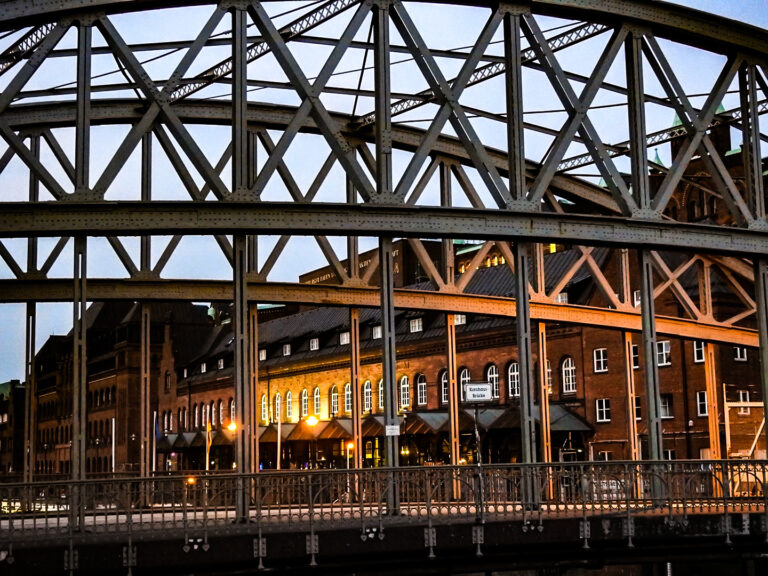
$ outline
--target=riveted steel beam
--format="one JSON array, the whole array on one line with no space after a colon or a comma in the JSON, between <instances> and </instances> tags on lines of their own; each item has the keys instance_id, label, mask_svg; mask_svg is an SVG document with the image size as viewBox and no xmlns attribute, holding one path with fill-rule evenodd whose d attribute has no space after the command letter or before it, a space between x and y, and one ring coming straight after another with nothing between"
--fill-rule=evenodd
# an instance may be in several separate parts
<instances>
[{"instance_id":1,"label":"riveted steel beam","mask_svg":"<svg viewBox=\"0 0 768 576\"><path fill-rule=\"evenodd\" d=\"M86 234L91 236L165 234L290 233L300 235L378 236L383 229L402 237L549 241L581 244L624 247L628 245L643 246L649 249L667 249L673 245L679 250L704 251L743 257L750 254L768 253L768 233L740 228L600 216L454 208L323 204L261 203L224 203L158 202L147 204L137 202L103 203L40 203L33 206L21 203L5 203L0 214L0 237L51 236Z\"/></svg>"}]
</instances>

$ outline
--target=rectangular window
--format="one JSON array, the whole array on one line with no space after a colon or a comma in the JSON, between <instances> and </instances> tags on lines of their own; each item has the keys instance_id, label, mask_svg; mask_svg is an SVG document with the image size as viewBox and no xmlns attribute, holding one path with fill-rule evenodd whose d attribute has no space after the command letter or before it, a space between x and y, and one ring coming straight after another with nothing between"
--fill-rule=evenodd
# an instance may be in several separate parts
<instances>
[{"instance_id":1,"label":"rectangular window","mask_svg":"<svg viewBox=\"0 0 768 576\"><path fill-rule=\"evenodd\" d=\"M734 360L738 362L746 362L748 358L747 357L747 347L734 347Z\"/></svg>"},{"instance_id":2,"label":"rectangular window","mask_svg":"<svg viewBox=\"0 0 768 576\"><path fill-rule=\"evenodd\" d=\"M610 451L598 451L598 456L597 460L600 461L608 461L612 460L612 452Z\"/></svg>"},{"instance_id":3,"label":"rectangular window","mask_svg":"<svg viewBox=\"0 0 768 576\"><path fill-rule=\"evenodd\" d=\"M188 376L188 372L187 368L184 368L183 371L183 377L185 380Z\"/></svg>"},{"instance_id":4,"label":"rectangular window","mask_svg":"<svg viewBox=\"0 0 768 576\"><path fill-rule=\"evenodd\" d=\"M670 341L660 341L656 343L657 351L657 366L661 367L671 365L671 348Z\"/></svg>"},{"instance_id":5,"label":"rectangular window","mask_svg":"<svg viewBox=\"0 0 768 576\"><path fill-rule=\"evenodd\" d=\"M282 348L282 355L285 356L290 356L291 354L291 344L284 344Z\"/></svg>"},{"instance_id":6,"label":"rectangular window","mask_svg":"<svg viewBox=\"0 0 768 576\"><path fill-rule=\"evenodd\" d=\"M632 345L631 351L632 355L632 366L634 370L638 370L640 367L639 349L639 345Z\"/></svg>"},{"instance_id":7,"label":"rectangular window","mask_svg":"<svg viewBox=\"0 0 768 576\"><path fill-rule=\"evenodd\" d=\"M745 390L738 390L738 401L741 403L750 403L750 395L749 391ZM738 410L738 415L750 415L750 406L740 406Z\"/></svg>"},{"instance_id":8,"label":"rectangular window","mask_svg":"<svg viewBox=\"0 0 768 576\"><path fill-rule=\"evenodd\" d=\"M423 328L423 319L421 318L410 319L410 333L421 332Z\"/></svg>"},{"instance_id":9,"label":"rectangular window","mask_svg":"<svg viewBox=\"0 0 768 576\"><path fill-rule=\"evenodd\" d=\"M673 412L673 399L672 394L660 394L660 412L659 417L665 419L670 419L674 417Z\"/></svg>"},{"instance_id":10,"label":"rectangular window","mask_svg":"<svg viewBox=\"0 0 768 576\"><path fill-rule=\"evenodd\" d=\"M348 332L341 332L339 336L339 344L342 345L348 345L350 341L350 333Z\"/></svg>"},{"instance_id":11,"label":"rectangular window","mask_svg":"<svg viewBox=\"0 0 768 576\"><path fill-rule=\"evenodd\" d=\"M708 416L707 395L707 391L697 391L696 396L697 416Z\"/></svg>"},{"instance_id":12,"label":"rectangular window","mask_svg":"<svg viewBox=\"0 0 768 576\"><path fill-rule=\"evenodd\" d=\"M637 421L641 420L642 416L642 406L640 397L636 396L635 395L634 402L635 406L634 407L635 417L636 421Z\"/></svg>"},{"instance_id":13,"label":"rectangular window","mask_svg":"<svg viewBox=\"0 0 768 576\"><path fill-rule=\"evenodd\" d=\"M664 459L667 460L675 460L676 456L675 450L673 449L665 449L664 452Z\"/></svg>"},{"instance_id":14,"label":"rectangular window","mask_svg":"<svg viewBox=\"0 0 768 576\"><path fill-rule=\"evenodd\" d=\"M224 358L219 358L218 361L217 366L218 370L220 370L224 369Z\"/></svg>"},{"instance_id":15,"label":"rectangular window","mask_svg":"<svg viewBox=\"0 0 768 576\"><path fill-rule=\"evenodd\" d=\"M693 359L695 363L703 363L705 360L705 347L703 341L697 340L693 342Z\"/></svg>"},{"instance_id":16,"label":"rectangular window","mask_svg":"<svg viewBox=\"0 0 768 576\"><path fill-rule=\"evenodd\" d=\"M611 419L610 414L610 399L606 398L601 398L596 400L596 412L597 416L596 418L597 422L610 422Z\"/></svg>"},{"instance_id":17,"label":"rectangular window","mask_svg":"<svg viewBox=\"0 0 768 576\"><path fill-rule=\"evenodd\" d=\"M382 337L382 327L381 325L377 325L372 327L372 339L381 339Z\"/></svg>"},{"instance_id":18,"label":"rectangular window","mask_svg":"<svg viewBox=\"0 0 768 576\"><path fill-rule=\"evenodd\" d=\"M641 306L641 294L640 290L634 290L633 293L633 306L637 308Z\"/></svg>"},{"instance_id":19,"label":"rectangular window","mask_svg":"<svg viewBox=\"0 0 768 576\"><path fill-rule=\"evenodd\" d=\"M454 324L457 326L466 324L466 315L464 314L455 314L454 317Z\"/></svg>"},{"instance_id":20,"label":"rectangular window","mask_svg":"<svg viewBox=\"0 0 768 576\"><path fill-rule=\"evenodd\" d=\"M568 302L568 293L566 292L560 292L555 298L556 303L560 303L567 304Z\"/></svg>"},{"instance_id":21,"label":"rectangular window","mask_svg":"<svg viewBox=\"0 0 768 576\"><path fill-rule=\"evenodd\" d=\"M207 366L205 362L202 362L200 368L200 372L201 374L206 373L207 369Z\"/></svg>"},{"instance_id":22,"label":"rectangular window","mask_svg":"<svg viewBox=\"0 0 768 576\"><path fill-rule=\"evenodd\" d=\"M606 348L599 348L593 350L593 371L596 373L600 373L607 372L608 369L607 364L607 356L608 352Z\"/></svg>"},{"instance_id":23,"label":"rectangular window","mask_svg":"<svg viewBox=\"0 0 768 576\"><path fill-rule=\"evenodd\" d=\"M315 351L319 349L319 338L313 338L311 339L310 340L309 347L310 351Z\"/></svg>"},{"instance_id":24,"label":"rectangular window","mask_svg":"<svg viewBox=\"0 0 768 576\"><path fill-rule=\"evenodd\" d=\"M265 349L261 349L259 350L258 359L260 361L265 361L267 358L267 350Z\"/></svg>"}]
</instances>

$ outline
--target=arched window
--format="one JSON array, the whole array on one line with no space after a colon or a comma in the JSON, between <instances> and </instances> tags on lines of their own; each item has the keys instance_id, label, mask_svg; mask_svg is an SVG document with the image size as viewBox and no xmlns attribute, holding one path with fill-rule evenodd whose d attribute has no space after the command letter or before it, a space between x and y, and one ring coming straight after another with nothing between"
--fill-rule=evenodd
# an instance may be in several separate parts
<instances>
[{"instance_id":1,"label":"arched window","mask_svg":"<svg viewBox=\"0 0 768 576\"><path fill-rule=\"evenodd\" d=\"M344 412L348 413L352 412L352 399L351 384L346 382L344 389Z\"/></svg>"},{"instance_id":2,"label":"arched window","mask_svg":"<svg viewBox=\"0 0 768 576\"><path fill-rule=\"evenodd\" d=\"M281 405L282 399L280 393L276 393L274 399L274 422L278 422L282 420L282 416Z\"/></svg>"},{"instance_id":3,"label":"arched window","mask_svg":"<svg viewBox=\"0 0 768 576\"><path fill-rule=\"evenodd\" d=\"M403 376L400 381L400 409L402 410L408 408L410 405L410 385L409 380L407 376Z\"/></svg>"},{"instance_id":4,"label":"arched window","mask_svg":"<svg viewBox=\"0 0 768 576\"><path fill-rule=\"evenodd\" d=\"M179 430L180 432L184 430L182 427L184 426L183 413L183 409L179 408L177 412L178 416L178 424Z\"/></svg>"},{"instance_id":5,"label":"arched window","mask_svg":"<svg viewBox=\"0 0 768 576\"><path fill-rule=\"evenodd\" d=\"M207 405L203 405L202 408L202 426L204 429L208 427L207 426L209 421L209 406Z\"/></svg>"},{"instance_id":6,"label":"arched window","mask_svg":"<svg viewBox=\"0 0 768 576\"><path fill-rule=\"evenodd\" d=\"M548 358L546 361L546 382L547 386L548 394L552 394L553 388L553 378L551 362Z\"/></svg>"},{"instance_id":7,"label":"arched window","mask_svg":"<svg viewBox=\"0 0 768 576\"><path fill-rule=\"evenodd\" d=\"M449 402L449 393L448 378L448 374L447 370L442 370L438 379L440 383L441 397L441 403L447 405Z\"/></svg>"},{"instance_id":8,"label":"arched window","mask_svg":"<svg viewBox=\"0 0 768 576\"><path fill-rule=\"evenodd\" d=\"M338 391L335 385L331 388L330 395L330 406L329 408L331 417L335 415L339 410L338 401Z\"/></svg>"},{"instance_id":9,"label":"arched window","mask_svg":"<svg viewBox=\"0 0 768 576\"><path fill-rule=\"evenodd\" d=\"M464 401L464 386L470 382L471 377L469 369L465 367L461 369L459 373L459 377L460 393L461 401Z\"/></svg>"},{"instance_id":10,"label":"arched window","mask_svg":"<svg viewBox=\"0 0 768 576\"><path fill-rule=\"evenodd\" d=\"M211 401L209 410L210 410L211 426L213 429L216 425L217 421L217 415L216 406L214 401Z\"/></svg>"},{"instance_id":11,"label":"arched window","mask_svg":"<svg viewBox=\"0 0 768 576\"><path fill-rule=\"evenodd\" d=\"M508 391L509 397L520 397L520 379L519 362L511 362L508 367Z\"/></svg>"},{"instance_id":12,"label":"arched window","mask_svg":"<svg viewBox=\"0 0 768 576\"><path fill-rule=\"evenodd\" d=\"M169 429L169 416L168 412L164 411L163 412L163 431L168 431ZM100 428L102 427L103 423L100 423Z\"/></svg>"},{"instance_id":13,"label":"arched window","mask_svg":"<svg viewBox=\"0 0 768 576\"><path fill-rule=\"evenodd\" d=\"M321 396L319 387L315 387L313 394L313 411L315 415L320 415L321 411Z\"/></svg>"},{"instance_id":14,"label":"arched window","mask_svg":"<svg viewBox=\"0 0 768 576\"><path fill-rule=\"evenodd\" d=\"M416 377L417 404L422 406L427 404L427 388L426 377L422 374L418 374Z\"/></svg>"},{"instance_id":15,"label":"arched window","mask_svg":"<svg viewBox=\"0 0 768 576\"><path fill-rule=\"evenodd\" d=\"M380 379L378 386L378 406L380 410L384 409L385 394L384 396L384 386L383 379Z\"/></svg>"},{"instance_id":16,"label":"arched window","mask_svg":"<svg viewBox=\"0 0 768 576\"><path fill-rule=\"evenodd\" d=\"M196 404L194 404L193 409L193 423L194 429L199 429L199 422L200 424L199 415L199 406Z\"/></svg>"},{"instance_id":17,"label":"arched window","mask_svg":"<svg viewBox=\"0 0 768 576\"><path fill-rule=\"evenodd\" d=\"M225 418L224 409L224 405L221 399L218 399L218 412L219 414L218 419L220 426L223 426Z\"/></svg>"},{"instance_id":18,"label":"arched window","mask_svg":"<svg viewBox=\"0 0 768 576\"><path fill-rule=\"evenodd\" d=\"M308 393L306 389L303 389L301 393L301 418L307 417L308 413Z\"/></svg>"},{"instance_id":19,"label":"arched window","mask_svg":"<svg viewBox=\"0 0 768 576\"><path fill-rule=\"evenodd\" d=\"M561 368L562 376L562 390L564 394L575 393L576 391L576 370L575 363L572 357L567 356L563 359Z\"/></svg>"},{"instance_id":20,"label":"arched window","mask_svg":"<svg viewBox=\"0 0 768 576\"><path fill-rule=\"evenodd\" d=\"M236 422L236 409L235 402L233 398L230 398L229 402L230 422Z\"/></svg>"},{"instance_id":21,"label":"arched window","mask_svg":"<svg viewBox=\"0 0 768 576\"><path fill-rule=\"evenodd\" d=\"M698 207L696 201L692 200L688 202L687 210L688 216L688 221L695 221L698 217Z\"/></svg>"},{"instance_id":22,"label":"arched window","mask_svg":"<svg viewBox=\"0 0 768 576\"><path fill-rule=\"evenodd\" d=\"M487 381L491 384L492 388L492 394L493 398L499 398L499 375L498 370L495 364L491 364L487 367L486 374Z\"/></svg>"},{"instance_id":23,"label":"arched window","mask_svg":"<svg viewBox=\"0 0 768 576\"><path fill-rule=\"evenodd\" d=\"M287 391L286 394L285 398L286 406L286 419L291 420L293 411L292 406L292 395L290 391Z\"/></svg>"},{"instance_id":24,"label":"arched window","mask_svg":"<svg viewBox=\"0 0 768 576\"><path fill-rule=\"evenodd\" d=\"M261 398L261 420L266 423L269 419L268 404L267 397L264 393Z\"/></svg>"},{"instance_id":25,"label":"arched window","mask_svg":"<svg viewBox=\"0 0 768 576\"><path fill-rule=\"evenodd\" d=\"M363 406L364 412L370 412L372 407L372 386L370 380L366 380L363 386Z\"/></svg>"}]
</instances>

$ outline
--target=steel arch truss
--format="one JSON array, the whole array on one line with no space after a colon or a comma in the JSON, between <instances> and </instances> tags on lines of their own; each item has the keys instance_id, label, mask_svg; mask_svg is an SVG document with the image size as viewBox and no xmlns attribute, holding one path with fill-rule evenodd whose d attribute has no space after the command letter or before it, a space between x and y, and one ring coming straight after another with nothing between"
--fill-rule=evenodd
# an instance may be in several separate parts
<instances>
[{"instance_id":1,"label":"steel arch truss","mask_svg":"<svg viewBox=\"0 0 768 576\"><path fill-rule=\"evenodd\" d=\"M231 283L168 279L163 274L187 235L212 235L248 296L244 301L297 301L349 306L378 305L371 281L378 268L378 255L362 274L357 267L358 237L406 237L429 281L425 288L395 291L395 306L516 315L516 300L508 295L480 296L469 289L477 269L492 249L512 268L525 251L534 263L529 285L531 318L649 331L653 301L667 295L678 304L679 315L657 317L654 331L755 346L766 315L762 279L768 245L763 155L768 94L768 44L763 33L747 26L652 2L533 2L500 4L448 2L438 9L449 18L470 15L460 34L462 49L445 48L427 24L435 4L392 0L337 0L303 4L281 16L268 1L191 2L200 21L186 40L131 41L137 31L125 22L147 4L105 1L35 2L4 2L0 64L0 136L5 143L0 160L0 257L5 265L1 297L4 302L84 298L86 271L79 268L66 281L51 273L67 252L68 237L105 237L123 269L116 279L88 277L88 298L231 299ZM311 286L273 283L276 266L290 256L289 243L296 236L313 236L318 254L333 271L337 285ZM705 83L703 99L687 92L685 71L669 54L672 44L704 55L717 71ZM592 277L602 305L587 307L570 305L557 297L582 268ZM722 206L716 219L692 222L673 203L684 188ZM648 314L641 314L631 294L628 250L639 249L647 278ZM529 242L569 244L579 255L565 271L546 272L541 244L531 248ZM716 140L717 129L739 131L742 172L737 173ZM482 240L466 270L456 275L450 239ZM738 305L722 318L713 308L713 281ZM607 246L621 273L610 277L595 257L597 247ZM648 157L653 146L675 142L669 166ZM444 262L436 264L422 241L429 237L444 241ZM549 95L554 112L530 107L533 89ZM618 128L600 115L611 106L626 111ZM41 237L54 238L45 257L38 247ZM575 70L573 53L591 55ZM152 7L175 8L185 4L168 0Z\"/></svg>"}]
</instances>

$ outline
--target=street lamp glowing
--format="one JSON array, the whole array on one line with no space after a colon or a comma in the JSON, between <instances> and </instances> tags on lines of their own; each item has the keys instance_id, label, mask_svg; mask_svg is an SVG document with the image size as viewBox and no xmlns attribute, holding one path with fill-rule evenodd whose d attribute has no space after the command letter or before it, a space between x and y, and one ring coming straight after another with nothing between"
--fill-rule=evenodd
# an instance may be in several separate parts
<instances>
[{"instance_id":1,"label":"street lamp glowing","mask_svg":"<svg viewBox=\"0 0 768 576\"><path fill-rule=\"evenodd\" d=\"M196 479L196 478L191 476L186 479L186 483L191 486L195 485L197 480Z\"/></svg>"},{"instance_id":2,"label":"street lamp glowing","mask_svg":"<svg viewBox=\"0 0 768 576\"><path fill-rule=\"evenodd\" d=\"M349 442L346 447L348 451L349 451L353 450L355 445L354 444L353 442Z\"/></svg>"},{"instance_id":3,"label":"street lamp glowing","mask_svg":"<svg viewBox=\"0 0 768 576\"><path fill-rule=\"evenodd\" d=\"M229 426L228 424L227 429L231 432L235 432L237 429L237 425L235 421L230 421Z\"/></svg>"},{"instance_id":4,"label":"street lamp glowing","mask_svg":"<svg viewBox=\"0 0 768 576\"><path fill-rule=\"evenodd\" d=\"M315 426L319 421L316 416L312 415L311 415L306 418L306 421L307 425L311 426Z\"/></svg>"}]
</instances>

